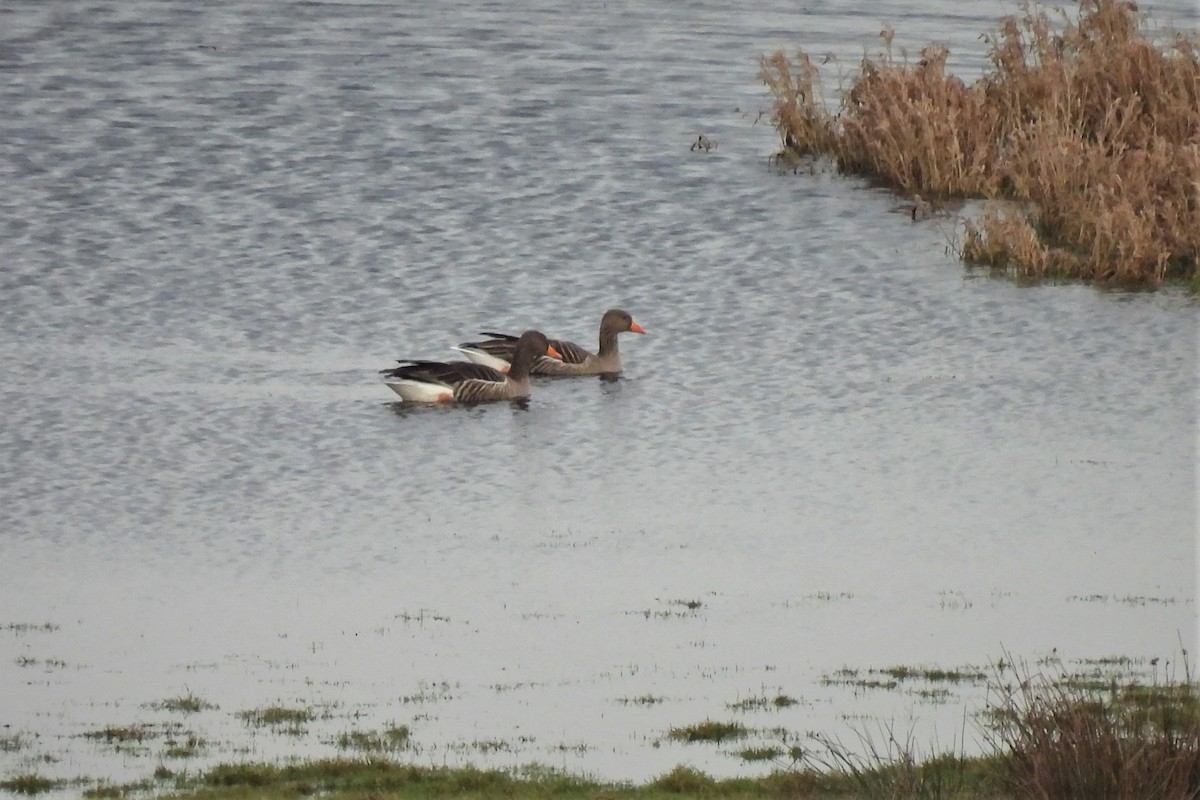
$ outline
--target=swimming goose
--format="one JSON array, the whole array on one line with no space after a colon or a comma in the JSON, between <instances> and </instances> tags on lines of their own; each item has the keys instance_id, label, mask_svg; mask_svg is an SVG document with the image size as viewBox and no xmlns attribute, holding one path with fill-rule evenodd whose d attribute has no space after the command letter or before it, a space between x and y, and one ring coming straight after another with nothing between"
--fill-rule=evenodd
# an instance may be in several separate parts
<instances>
[{"instance_id":1,"label":"swimming goose","mask_svg":"<svg viewBox=\"0 0 1200 800\"><path fill-rule=\"evenodd\" d=\"M536 375L569 376L612 374L622 372L622 362L618 348L618 334L628 331L644 334L645 330L625 311L611 308L603 315L599 329L599 351L594 354L572 342L560 340L550 340L550 344L561 356L561 360L537 356L533 362L531 372ZM494 337L484 341L463 343L454 348L475 363L489 366L502 371L507 368L518 338L509 335L484 331L481 335Z\"/></svg>"},{"instance_id":2,"label":"swimming goose","mask_svg":"<svg viewBox=\"0 0 1200 800\"><path fill-rule=\"evenodd\" d=\"M559 354L542 333L530 329L516 339L510 368L505 373L483 364L468 362L441 362L418 360L400 360L401 366L380 371L385 375L396 380L385 383L405 401L416 403L434 403L451 402L474 403L491 401L524 399L530 395L530 370L535 358L547 356L557 358Z\"/></svg>"}]
</instances>

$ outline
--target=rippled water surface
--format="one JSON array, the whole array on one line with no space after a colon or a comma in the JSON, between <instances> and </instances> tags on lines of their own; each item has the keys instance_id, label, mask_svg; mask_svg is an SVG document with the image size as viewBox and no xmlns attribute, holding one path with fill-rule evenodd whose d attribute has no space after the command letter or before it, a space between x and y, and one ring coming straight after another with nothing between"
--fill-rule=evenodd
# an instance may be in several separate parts
<instances>
[{"instance_id":1,"label":"rippled water surface","mask_svg":"<svg viewBox=\"0 0 1200 800\"><path fill-rule=\"evenodd\" d=\"M409 725L415 763L548 764L611 778L644 779L686 762L715 774L754 773L731 746L673 744L667 730L709 719L743 721L761 742L887 723L949 745L984 699L983 685L855 690L837 677L900 665L985 668L997 660L1169 659L1196 642L1196 308L1177 293L1121 294L1074 286L1023 287L970 274L946 251L952 220L913 224L889 194L828 173L776 175L767 165L777 140L756 117L769 101L756 79L757 56L781 46L834 54L847 72L889 23L900 47L949 42L952 68L970 79L982 69L981 34L1012 9L1000 3L760 4L752 14L709 2L563 4L522 3L9 3L0 12L0 360L0 676L1 772L125 780L232 759L334 754L339 734ZM440 357L479 330L528 328L592 345L602 310L626 307L650 334L622 337L623 379L539 382L529 406L402 410L375 372L398 357ZM274 705L316 710L301 732L247 726L237 712ZM151 726L138 746L122 749L82 734L133 724ZM185 716L155 705L190 693L216 707ZM203 740L197 758L172 758L168 743L190 733ZM1155 9L1160 21L1194 25L1184 2ZM776 711L753 702L785 694L798 703ZM688 150L701 131L719 143L707 154Z\"/></svg>"}]
</instances>

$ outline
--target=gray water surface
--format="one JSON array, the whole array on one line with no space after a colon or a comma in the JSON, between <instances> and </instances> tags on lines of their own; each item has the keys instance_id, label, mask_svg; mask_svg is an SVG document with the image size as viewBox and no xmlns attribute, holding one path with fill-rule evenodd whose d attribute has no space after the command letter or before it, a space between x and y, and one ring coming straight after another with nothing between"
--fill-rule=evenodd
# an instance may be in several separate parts
<instances>
[{"instance_id":1,"label":"gray water surface","mask_svg":"<svg viewBox=\"0 0 1200 800\"><path fill-rule=\"evenodd\" d=\"M0 725L22 745L0 749L0 773L127 780L221 761L335 754L338 734L409 725L415 763L548 764L615 779L646 779L683 762L719 775L762 771L735 756L740 746L818 731L853 741L855 727L893 725L921 742L977 746L969 715L986 702L983 685L953 686L949 697L841 686L837 672L907 665L987 668L1001 659L1076 667L1098 659L1173 660L1196 645L1196 304L1178 293L1122 294L1075 286L1022 287L967 272L948 250L953 219L913 225L890 194L828 172L778 175L767 165L778 139L758 115L770 102L756 78L758 56L781 47L833 53L847 73L888 23L900 48L948 42L951 68L970 79L984 68L981 34L1014 9L998 2L758 4L753 13L693 0L685 3L276 3L13 3L0 10L0 360ZM627 308L650 334L622 336L623 379L538 382L529 406L404 410L376 374L398 357L443 357L480 330L537 328L590 345L604 308ZM733 718L756 730L750 741L718 747L664 741L669 728ZM319 710L300 734L246 726L236 712L275 704ZM157 725L133 753L81 736L111 725ZM170 723L205 740L198 759L167 755ZM189 692L218 707L185 717L154 705ZM1187 2L1151 8L1159 21L1195 26ZM799 701L783 710L730 708L781 693ZM709 154L688 151L700 132L719 142Z\"/></svg>"}]
</instances>

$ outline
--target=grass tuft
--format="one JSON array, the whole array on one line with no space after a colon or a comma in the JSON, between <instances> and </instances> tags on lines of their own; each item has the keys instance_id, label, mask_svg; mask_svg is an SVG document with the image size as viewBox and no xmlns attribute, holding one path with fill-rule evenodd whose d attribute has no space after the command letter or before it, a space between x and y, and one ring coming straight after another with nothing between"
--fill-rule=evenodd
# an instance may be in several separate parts
<instances>
[{"instance_id":1,"label":"grass tuft","mask_svg":"<svg viewBox=\"0 0 1200 800\"><path fill-rule=\"evenodd\" d=\"M769 746L757 747L746 748L739 751L738 755L742 760L751 762L766 761L774 760L783 756L784 752L781 748Z\"/></svg>"},{"instance_id":2,"label":"grass tuft","mask_svg":"<svg viewBox=\"0 0 1200 800\"><path fill-rule=\"evenodd\" d=\"M713 794L716 784L712 778L704 773L689 767L678 765L672 771L661 776L650 784L653 788L669 793L696 797L709 795Z\"/></svg>"},{"instance_id":3,"label":"grass tuft","mask_svg":"<svg viewBox=\"0 0 1200 800\"><path fill-rule=\"evenodd\" d=\"M55 790L63 786L64 782L60 780L49 779L39 775L30 773L18 775L8 779L0 780L0 789L17 794L34 795Z\"/></svg>"},{"instance_id":4,"label":"grass tuft","mask_svg":"<svg viewBox=\"0 0 1200 800\"><path fill-rule=\"evenodd\" d=\"M346 750L352 750L365 753L378 753L394 751L402 749L408 745L410 737L410 730L406 725L391 726L380 733L360 731L352 731L344 733L338 736L336 743L339 749Z\"/></svg>"},{"instance_id":5,"label":"grass tuft","mask_svg":"<svg viewBox=\"0 0 1200 800\"><path fill-rule=\"evenodd\" d=\"M290 729L297 729L314 719L316 715L308 708L291 708L280 706L267 706L259 708L236 712L236 716L252 726L259 727L284 727Z\"/></svg>"},{"instance_id":6,"label":"grass tuft","mask_svg":"<svg viewBox=\"0 0 1200 800\"><path fill-rule=\"evenodd\" d=\"M969 667L953 669L914 667L901 665L872 671L888 675L897 681L914 680L920 680L928 682L938 682L959 683L964 682L981 683L987 680L987 674L980 670Z\"/></svg>"},{"instance_id":7,"label":"grass tuft","mask_svg":"<svg viewBox=\"0 0 1200 800\"><path fill-rule=\"evenodd\" d=\"M820 735L810 737L818 747L793 751L793 757L829 780L833 786L856 797L871 798L980 798L997 796L999 786L994 761L989 758L971 758L953 752L925 755L909 735L901 739L890 726L882 726L880 738L859 732L857 747L846 746L838 739Z\"/></svg>"},{"instance_id":8,"label":"grass tuft","mask_svg":"<svg viewBox=\"0 0 1200 800\"><path fill-rule=\"evenodd\" d=\"M165 699L156 703L151 703L150 707L160 710L187 714L199 712L205 710L216 710L217 706L204 700L189 691L188 693L180 696Z\"/></svg>"},{"instance_id":9,"label":"grass tuft","mask_svg":"<svg viewBox=\"0 0 1200 800\"><path fill-rule=\"evenodd\" d=\"M1200 689L1188 674L1180 681L1170 679L1148 685L1113 679L1108 686L1078 681L1074 675L1026 675L1014 686L1002 687L999 700L990 709L990 737L1003 762L1005 783L1019 796L1067 798L1200 798Z\"/></svg>"},{"instance_id":10,"label":"grass tuft","mask_svg":"<svg viewBox=\"0 0 1200 800\"><path fill-rule=\"evenodd\" d=\"M704 722L688 726L670 728L667 738L688 742L720 742L727 739L742 738L748 734L748 729L742 724L735 722L719 722L708 720Z\"/></svg>"}]
</instances>

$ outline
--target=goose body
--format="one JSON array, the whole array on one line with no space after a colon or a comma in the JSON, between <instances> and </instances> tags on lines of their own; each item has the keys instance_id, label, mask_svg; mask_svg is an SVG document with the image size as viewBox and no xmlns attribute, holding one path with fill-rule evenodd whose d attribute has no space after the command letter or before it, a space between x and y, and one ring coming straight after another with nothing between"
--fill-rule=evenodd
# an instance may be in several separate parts
<instances>
[{"instance_id":1,"label":"goose body","mask_svg":"<svg viewBox=\"0 0 1200 800\"><path fill-rule=\"evenodd\" d=\"M613 374L621 372L623 367L617 340L619 334L625 332L645 333L644 328L634 321L630 314L620 309L611 309L604 314L599 327L598 352L594 353L570 341L553 339L548 342L560 354L558 359L541 356L534 357L530 372L536 375L571 376ZM504 372L512 361L519 339L512 335L485 331L481 334L490 338L482 341L462 343L453 349L462 353L473 363Z\"/></svg>"},{"instance_id":2,"label":"goose body","mask_svg":"<svg viewBox=\"0 0 1200 800\"><path fill-rule=\"evenodd\" d=\"M391 380L385 383L407 403L442 403L451 402L474 403L527 398L530 394L530 369L536 357L557 357L557 351L540 332L530 330L514 340L512 361L505 372L486 365L467 361L443 362L423 360L400 360L401 366L380 371Z\"/></svg>"}]
</instances>

